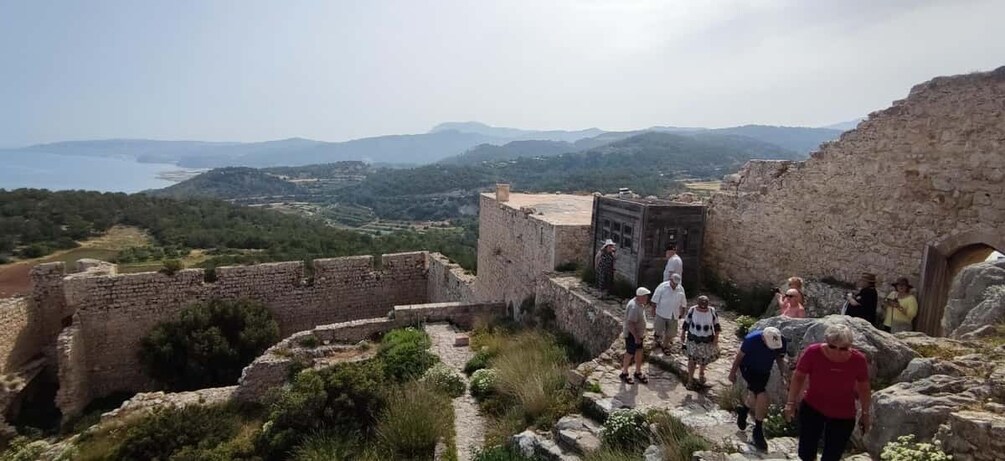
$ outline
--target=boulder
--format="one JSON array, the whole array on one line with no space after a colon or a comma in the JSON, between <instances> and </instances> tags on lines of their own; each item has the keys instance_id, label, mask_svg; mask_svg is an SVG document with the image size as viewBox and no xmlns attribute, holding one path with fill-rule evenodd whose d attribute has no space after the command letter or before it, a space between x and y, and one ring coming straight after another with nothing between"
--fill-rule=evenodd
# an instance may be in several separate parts
<instances>
[{"instance_id":1,"label":"boulder","mask_svg":"<svg viewBox=\"0 0 1005 461\"><path fill-rule=\"evenodd\" d=\"M804 280L803 292L805 296L804 306L807 317L819 318L834 314L839 314L844 301L845 293L855 290L814 280ZM780 308L776 297L770 302L767 312L771 314L779 314ZM782 292L788 289L787 281L783 281L778 287Z\"/></svg>"},{"instance_id":2,"label":"boulder","mask_svg":"<svg viewBox=\"0 0 1005 461\"><path fill-rule=\"evenodd\" d=\"M942 375L958 377L966 375L966 369L954 363L931 358L914 358L905 369L895 380L895 382L910 382L923 379L935 375Z\"/></svg>"},{"instance_id":3,"label":"boulder","mask_svg":"<svg viewBox=\"0 0 1005 461\"><path fill-rule=\"evenodd\" d=\"M525 457L531 458L542 459L548 461L580 461L579 457L574 455L565 453L555 442L548 438L546 434L537 433L531 430L527 430L523 432L515 435L510 440L510 444Z\"/></svg>"},{"instance_id":4,"label":"boulder","mask_svg":"<svg viewBox=\"0 0 1005 461\"><path fill-rule=\"evenodd\" d=\"M554 425L552 429L555 440L562 446L583 455L600 448L601 443L600 438L600 426L581 415L569 415L562 418Z\"/></svg>"},{"instance_id":5,"label":"boulder","mask_svg":"<svg viewBox=\"0 0 1005 461\"><path fill-rule=\"evenodd\" d=\"M881 381L892 382L906 368L910 361L919 356L916 352L892 335L877 329L864 320L840 315L832 315L822 318L797 319L782 317L775 317L759 320L752 329L761 329L771 326L778 328L789 341L789 346L787 352L790 357L796 357L808 345L824 341L824 334L828 326L835 323L847 325L852 329L854 336L853 343L854 347L865 354L869 361L870 376Z\"/></svg>"},{"instance_id":6,"label":"boulder","mask_svg":"<svg viewBox=\"0 0 1005 461\"><path fill-rule=\"evenodd\" d=\"M970 378L935 375L918 381L897 383L873 394L873 427L864 437L866 448L871 454L878 456L887 443L903 435L913 434L919 440L930 440L937 432L941 424L945 423L951 413L962 410L967 407L978 406L988 396L988 389L981 381Z\"/></svg>"},{"instance_id":7,"label":"boulder","mask_svg":"<svg viewBox=\"0 0 1005 461\"><path fill-rule=\"evenodd\" d=\"M1005 259L992 262L980 263L965 267L953 281L948 296L948 301L943 314L942 325L950 337L960 337L984 326L997 323L1005 318Z\"/></svg>"},{"instance_id":8,"label":"boulder","mask_svg":"<svg viewBox=\"0 0 1005 461\"><path fill-rule=\"evenodd\" d=\"M954 456L954 460L965 461L963 460L985 461L1000 460L1005 450L1005 416L986 412L972 411L961 411L950 414L945 424L941 426L936 437L945 452Z\"/></svg>"}]
</instances>

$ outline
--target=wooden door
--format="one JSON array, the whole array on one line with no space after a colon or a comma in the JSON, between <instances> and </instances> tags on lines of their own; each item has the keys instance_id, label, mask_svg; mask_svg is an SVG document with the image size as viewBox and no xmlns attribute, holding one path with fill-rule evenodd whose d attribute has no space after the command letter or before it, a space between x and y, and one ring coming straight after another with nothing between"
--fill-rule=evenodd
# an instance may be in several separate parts
<instances>
[{"instance_id":1,"label":"wooden door","mask_svg":"<svg viewBox=\"0 0 1005 461\"><path fill-rule=\"evenodd\" d=\"M920 286L918 291L919 313L915 320L915 329L931 336L943 336L941 321L948 298L949 283L948 276L948 257L933 246L927 246L923 255Z\"/></svg>"}]
</instances>

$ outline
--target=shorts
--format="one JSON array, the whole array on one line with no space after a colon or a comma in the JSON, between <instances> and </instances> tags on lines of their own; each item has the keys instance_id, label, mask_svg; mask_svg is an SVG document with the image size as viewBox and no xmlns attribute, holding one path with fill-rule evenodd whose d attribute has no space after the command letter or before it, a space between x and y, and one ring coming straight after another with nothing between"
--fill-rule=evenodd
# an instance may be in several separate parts
<instances>
[{"instance_id":1,"label":"shorts","mask_svg":"<svg viewBox=\"0 0 1005 461\"><path fill-rule=\"evenodd\" d=\"M633 354L642 347L641 345L636 343L635 337L631 333L627 333L625 339L625 346L627 354Z\"/></svg>"},{"instance_id":2,"label":"shorts","mask_svg":"<svg viewBox=\"0 0 1005 461\"><path fill-rule=\"evenodd\" d=\"M758 394L766 392L766 388L770 377L770 372L766 373L761 373L751 370L748 368L741 368L741 373L745 382L746 380L748 390L755 394Z\"/></svg>"},{"instance_id":3,"label":"shorts","mask_svg":"<svg viewBox=\"0 0 1005 461\"><path fill-rule=\"evenodd\" d=\"M653 320L654 328L654 336L660 338L668 339L677 335L678 331L678 320L674 318L669 319L656 315ZM669 338L665 338L665 336L669 336Z\"/></svg>"}]
</instances>

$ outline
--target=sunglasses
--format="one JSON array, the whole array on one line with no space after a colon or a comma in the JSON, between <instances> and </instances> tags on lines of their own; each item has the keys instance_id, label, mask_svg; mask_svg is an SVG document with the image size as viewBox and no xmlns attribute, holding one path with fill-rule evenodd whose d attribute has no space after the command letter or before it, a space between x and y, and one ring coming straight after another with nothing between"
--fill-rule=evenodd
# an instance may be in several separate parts
<instances>
[{"instance_id":1,"label":"sunglasses","mask_svg":"<svg viewBox=\"0 0 1005 461\"><path fill-rule=\"evenodd\" d=\"M831 344L827 344L828 348L833 349L831 350L847 351L849 350L850 346L839 347Z\"/></svg>"},{"instance_id":2,"label":"sunglasses","mask_svg":"<svg viewBox=\"0 0 1005 461\"><path fill-rule=\"evenodd\" d=\"M783 296L786 298L791 298L795 296L796 295L786 294Z\"/></svg>"}]
</instances>

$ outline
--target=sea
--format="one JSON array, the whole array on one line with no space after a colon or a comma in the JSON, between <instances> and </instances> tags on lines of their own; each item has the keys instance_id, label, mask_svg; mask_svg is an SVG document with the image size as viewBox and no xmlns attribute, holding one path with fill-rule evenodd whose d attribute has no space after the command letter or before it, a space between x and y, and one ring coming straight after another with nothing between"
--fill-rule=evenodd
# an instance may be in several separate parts
<instances>
[{"instance_id":1,"label":"sea","mask_svg":"<svg viewBox=\"0 0 1005 461\"><path fill-rule=\"evenodd\" d=\"M177 181L198 173L200 170L187 169L172 164L152 163L141 163L131 159L64 155L32 152L0 151L0 189L36 188L54 190L89 190L105 192L120 192L133 193L145 190L163 188L172 185Z\"/></svg>"}]
</instances>

